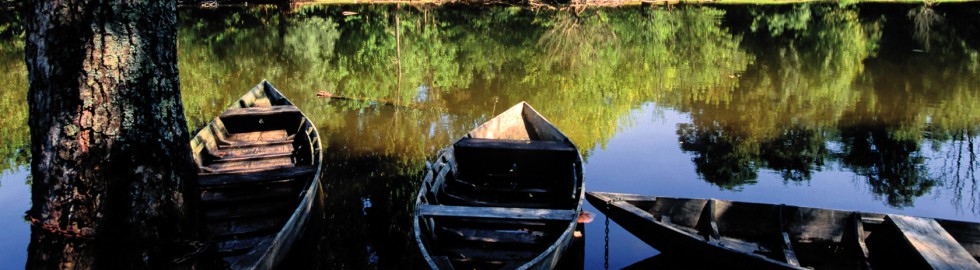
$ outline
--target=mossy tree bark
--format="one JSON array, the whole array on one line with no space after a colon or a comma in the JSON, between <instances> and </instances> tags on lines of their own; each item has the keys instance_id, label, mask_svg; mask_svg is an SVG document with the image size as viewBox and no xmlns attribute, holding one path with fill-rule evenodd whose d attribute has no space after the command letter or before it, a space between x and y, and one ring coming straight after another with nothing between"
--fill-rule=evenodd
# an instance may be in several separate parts
<instances>
[{"instance_id":1,"label":"mossy tree bark","mask_svg":"<svg viewBox=\"0 0 980 270\"><path fill-rule=\"evenodd\" d=\"M166 267L178 256L186 251L197 235L191 197L185 196L195 176L179 89L176 35L176 0L63 0L59 1L28 1L26 10L27 40L25 51L30 84L28 96L32 159L32 207L27 214L33 225L28 268L127 268L132 269Z\"/></svg>"}]
</instances>

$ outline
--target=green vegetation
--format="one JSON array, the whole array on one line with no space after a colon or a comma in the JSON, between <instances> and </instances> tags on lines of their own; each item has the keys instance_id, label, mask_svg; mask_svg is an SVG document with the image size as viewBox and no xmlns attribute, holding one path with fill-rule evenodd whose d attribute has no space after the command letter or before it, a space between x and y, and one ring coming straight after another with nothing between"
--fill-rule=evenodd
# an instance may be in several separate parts
<instances>
[{"instance_id":1,"label":"green vegetation","mask_svg":"<svg viewBox=\"0 0 980 270\"><path fill-rule=\"evenodd\" d=\"M654 1L640 0L625 0L605 1L591 0L577 6L631 6L644 4L644 2L656 5L697 4L730 5L741 5L745 4L764 5L787 5L810 4L839 4L846 5L864 3L914 4L923 3L961 3L972 2L976 0L658 0ZM478 3L482 2L493 3L503 3L536 6L547 5L557 3L558 6L565 5L570 1L536 0L518 1L500 1L440 0L366 0L310 0L299 3L310 5L330 4L337 5L363 4L367 3L376 4L393 4L397 3L408 4L441 4L464 3Z\"/></svg>"},{"instance_id":2,"label":"green vegetation","mask_svg":"<svg viewBox=\"0 0 980 270\"><path fill-rule=\"evenodd\" d=\"M397 174L412 174L435 150L516 101L526 100L538 106L586 152L605 145L618 130L631 123L630 114L642 104L651 102L692 115L692 123L678 126L678 136L704 180L732 190L754 182L759 169L777 170L787 181L804 181L829 164L838 164L866 177L875 192L897 207L935 187L937 177L926 168L920 146L925 139L938 144L972 138L977 130L976 93L977 45L964 41L969 33L951 31L941 19L915 19L930 6L908 9L910 14L887 22L880 16L859 17L860 7L815 4L761 7L748 9L707 7L590 9L578 12L499 7L479 9L459 5L451 8L380 6L304 6L293 10L259 7L222 15L220 11L192 11L219 15L217 20L188 20L180 35L182 43L208 44L181 47L185 89L191 125L202 125L259 77L270 79L310 113L337 145L358 145L351 155L378 156L400 165ZM927 65L896 64L883 58L880 44L887 25L916 24L918 48L928 47L942 57ZM319 90L371 100L384 100L424 109L376 107L370 102L332 102L312 97ZM887 127L872 139L877 142L891 141L907 150L891 153L865 153L878 147L862 147L860 140L873 140L850 131ZM876 155L892 156L886 164L855 162ZM722 23L723 19L746 26L736 33ZM846 144L842 150L828 150L828 142ZM191 91L229 94L217 95L195 94ZM356 117L343 112L360 109ZM899 70L882 64L896 65L909 70ZM943 81L916 82L920 78Z\"/></svg>"},{"instance_id":3,"label":"green vegetation","mask_svg":"<svg viewBox=\"0 0 980 270\"><path fill-rule=\"evenodd\" d=\"M326 149L326 209L331 222L321 234L330 239L320 250L333 250L316 259L323 268L393 268L414 263L400 255L411 248L410 225L394 223L410 220L419 170L446 144L516 102L527 100L572 138L587 159L633 122L642 105L655 104L657 109L681 112L690 119L676 127L678 146L693 163L698 177L720 189L739 190L759 181L760 176L776 174L788 184L806 183L821 171L845 171L857 176L854 181L883 202L896 207L911 206L915 199L935 191L953 193L954 203L980 213L976 172L980 167L980 143L980 62L980 14L975 6L927 5L891 5L874 8L834 3L754 6L636 6L603 9L559 10L514 7L359 5L256 6L210 9L181 9L178 36L182 97L190 130L198 130L261 79L269 79L318 124ZM4 116L0 121L0 154L8 158L0 166L4 172L30 161L23 39L18 15L0 15L0 80L11 86L0 94ZM366 100L347 101L316 98L318 90Z\"/></svg>"},{"instance_id":4,"label":"green vegetation","mask_svg":"<svg viewBox=\"0 0 980 270\"><path fill-rule=\"evenodd\" d=\"M0 81L7 86L0 94L0 114L4 115L0 119L0 158L0 175L30 162L29 131L26 127L28 118L28 109L26 101L28 84L26 67L24 61L24 38L20 15L16 13L8 13L0 12L0 72Z\"/></svg>"},{"instance_id":5,"label":"green vegetation","mask_svg":"<svg viewBox=\"0 0 980 270\"><path fill-rule=\"evenodd\" d=\"M727 190L754 183L761 169L775 171L787 181L808 181L815 172L835 166L863 176L873 192L893 205L902 206L949 180L962 187L976 177L959 169L978 167L972 142L980 130L980 58L975 8L945 8L941 5L889 6L889 16L862 11L862 5L803 4L766 6L725 6L629 7L614 9L556 10L513 7L359 5L251 6L241 9L182 9L178 38L183 98L190 130L198 129L261 79L269 79L315 120L330 145L347 148L327 150L336 163L350 165L356 159L386 175L414 175L437 150L509 105L527 99L567 133L588 157L593 149L604 147L617 132L632 123L631 116L643 103L690 114L691 122L676 127L681 149L690 154L700 177ZM0 25L0 66L9 71L0 75L15 90L0 92L6 115L0 128L1 153L11 157L4 170L28 162L25 93L27 81L22 61L23 47L17 16ZM314 97L318 90L383 102L334 101ZM929 153L966 157L939 168L925 162ZM409 198L415 187L410 182L382 197ZM891 47L882 47L882 39L910 40Z\"/></svg>"}]
</instances>

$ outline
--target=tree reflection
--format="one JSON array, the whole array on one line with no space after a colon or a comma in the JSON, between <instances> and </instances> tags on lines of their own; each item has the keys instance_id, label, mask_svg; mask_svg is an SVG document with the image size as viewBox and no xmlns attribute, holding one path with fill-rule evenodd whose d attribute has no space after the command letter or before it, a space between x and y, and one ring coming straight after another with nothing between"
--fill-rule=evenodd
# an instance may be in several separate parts
<instances>
[{"instance_id":1,"label":"tree reflection","mask_svg":"<svg viewBox=\"0 0 980 270\"><path fill-rule=\"evenodd\" d=\"M765 163L768 168L778 171L782 174L783 179L794 181L800 181L809 180L814 171L822 167L830 154L826 145L827 140L822 132L795 127L786 129L784 133L769 141L763 142L760 148L761 152L760 157Z\"/></svg>"},{"instance_id":2,"label":"tree reflection","mask_svg":"<svg viewBox=\"0 0 980 270\"><path fill-rule=\"evenodd\" d=\"M827 151L827 142L837 141L853 115L873 114L887 124L890 137L917 142L960 143L953 131L976 129L980 119L976 74L980 69L976 42L967 38L976 34L975 20L958 10L939 7L906 9L887 21L878 15L859 16L861 7L807 4L756 8L707 7L591 9L580 12L523 9L516 7L485 8L377 5L365 6L256 6L243 9L182 10L179 38L184 100L191 130L204 125L258 78L273 80L324 129L337 133L370 132L371 127L391 125L389 117L400 119L402 128L360 143L363 152L381 151L408 164L418 164L448 141L491 116L500 107L525 99L538 106L586 152L606 144L618 130L631 123L630 113L646 101L692 114L692 126L678 127L680 139L691 143L683 150L694 153L702 178L732 188L752 182L760 168L775 170L788 181L806 181L836 156ZM1 65L12 72L1 74L18 89L26 89L26 77L21 66L22 40L15 38L18 20L4 20ZM908 31L924 23L928 22L932 55L903 57L908 51L902 45L880 48L881 37L915 39ZM319 90L376 100L392 100L417 109L395 109L400 116L381 116L370 102L332 102L312 97ZM26 132L17 128L0 128L9 167L25 163ZM1 120L4 127L18 126L27 116L18 91L0 92L9 116ZM949 14L941 21L922 14ZM969 26L952 29L951 24Z\"/></svg>"},{"instance_id":3,"label":"tree reflection","mask_svg":"<svg viewBox=\"0 0 980 270\"><path fill-rule=\"evenodd\" d=\"M931 46L931 42L933 39L933 35L932 26L942 21L942 15L937 13L932 7L933 2L927 2L918 8L909 11L908 16L912 18L915 26L913 29L913 37L923 47L925 51L929 51Z\"/></svg>"},{"instance_id":4,"label":"tree reflection","mask_svg":"<svg viewBox=\"0 0 980 270\"><path fill-rule=\"evenodd\" d=\"M975 139L978 135L975 129L972 131L962 130L955 133L952 137L953 142L940 148L939 151L942 154L943 162L939 170L938 178L943 180L945 185L949 186L953 192L953 205L966 205L973 213L980 213L980 195L978 192L977 171L980 170L980 160L977 155L980 150L980 144L975 143Z\"/></svg>"},{"instance_id":5,"label":"tree reflection","mask_svg":"<svg viewBox=\"0 0 980 270\"><path fill-rule=\"evenodd\" d=\"M680 124L677 133L680 138L681 150L692 153L696 156L692 160L696 167L697 172L702 176L705 181L726 189L738 190L741 186L756 183L757 169L755 162L757 154L748 151L754 150L744 145L744 138L716 125L702 125Z\"/></svg>"},{"instance_id":6,"label":"tree reflection","mask_svg":"<svg viewBox=\"0 0 980 270\"><path fill-rule=\"evenodd\" d=\"M849 8L831 8L823 6L798 5L788 7L765 7L731 15L733 21L751 21L746 49L756 53L755 61L743 72L728 74L728 79L737 83L733 89L709 88L706 94L699 91L691 91L679 102L666 103L691 113L693 124L703 128L678 127L684 151L693 152L702 177L709 181L725 179L720 173L732 173L730 184L753 184L757 169L766 168L780 172L784 179L792 181L809 180L813 172L821 168L829 156L826 143L835 133L833 127L859 101L859 92L853 91L855 83L864 70L861 59L874 55L879 37L880 21L863 22L857 19L857 10ZM726 156L718 154L728 149Z\"/></svg>"},{"instance_id":7,"label":"tree reflection","mask_svg":"<svg viewBox=\"0 0 980 270\"><path fill-rule=\"evenodd\" d=\"M936 185L937 181L929 176L925 167L925 158L918 149L919 143L915 141L897 139L892 137L886 128L879 125L859 125L842 128L841 137L844 147L841 159L842 163L859 175L865 177L874 194L883 197L889 205L900 207L912 206L914 199L925 194Z\"/></svg>"},{"instance_id":8,"label":"tree reflection","mask_svg":"<svg viewBox=\"0 0 980 270\"><path fill-rule=\"evenodd\" d=\"M980 102L977 87L980 82L974 74L978 69L976 44L965 42L964 36L977 30L971 26L954 31L943 20L931 22L930 34L934 56L908 56L909 49L901 42L891 42L887 48L879 44L883 38L911 40L908 30L920 23L898 11L897 19L883 20L884 16L860 17L858 5L840 8L823 5L796 5L737 10L726 17L736 26L743 25L747 39L743 48L757 56L743 73L730 76L738 83L734 89L708 88L708 92L688 91L680 103L668 98L664 104L692 114L692 123L678 126L678 134L684 151L691 153L699 175L707 181L729 189L753 183L758 169L773 169L788 181L805 181L826 164L840 162L848 169L866 179L872 193L894 206L910 206L914 200L947 179L962 186L965 181L930 174L928 159L918 147L929 139L945 151L951 151L949 145L961 145L967 137L953 134L958 130L976 130L980 121L975 103ZM962 20L960 16L950 16L955 23L976 24ZM830 151L828 145L838 143L845 149ZM947 168L972 168L972 164L958 164Z\"/></svg>"},{"instance_id":9,"label":"tree reflection","mask_svg":"<svg viewBox=\"0 0 980 270\"><path fill-rule=\"evenodd\" d=\"M771 6L725 6L629 7L581 11L533 10L516 7L356 5L256 6L207 10L181 9L178 35L182 92L191 131L201 127L262 78L272 81L318 125L328 151L328 209L357 209L330 212L338 227L328 228L325 235L344 235L337 242L357 247L324 262L335 268L372 266L371 254L392 254L407 247L394 244L409 227L387 217L405 217L417 184L414 175L441 148L512 103L527 100L559 127L581 148L586 158L634 121L629 116L645 103L691 115L691 122L675 127L681 149L690 156L700 178L723 189L738 190L755 182L760 170L771 170L787 181L810 181L820 171L837 164L861 176L873 193L895 206L908 206L916 197L941 187L954 190L963 201L977 201L975 141L980 123L980 60L976 10L933 6L931 12L946 15L928 25L930 52L913 55L915 18L908 17L909 7L863 9L862 5L803 4ZM15 158L11 167L26 164L27 131L19 128L26 120L26 79L21 38L4 38L0 43L0 70L0 80L13 84L12 91L0 91L6 117L0 119L0 154ZM369 101L342 101L315 98L320 90ZM363 212L356 206L369 196L376 209ZM376 265L398 266L402 259L385 256ZM927 151L937 152L944 164L933 166ZM384 100L408 106L383 106L369 100ZM364 225L346 235L341 226ZM13 29L0 19L0 29Z\"/></svg>"},{"instance_id":10,"label":"tree reflection","mask_svg":"<svg viewBox=\"0 0 980 270\"><path fill-rule=\"evenodd\" d=\"M20 15L12 12L0 11L0 72L0 82L4 82L5 88L0 93L0 112L5 117L0 117L0 158L0 175L18 167L28 164L30 160L29 138L29 131L26 127L28 116L28 109L25 101L28 85L27 71L24 61L24 32Z\"/></svg>"},{"instance_id":11,"label":"tree reflection","mask_svg":"<svg viewBox=\"0 0 980 270\"><path fill-rule=\"evenodd\" d=\"M551 27L539 39L538 44L546 48L546 57L541 58L550 61L560 69L565 69L575 71L588 67L590 68L603 61L601 53L602 49L614 46L618 50L619 40L608 24L601 22L608 21L604 12L593 10L583 11L589 13L586 18L581 17L579 12L568 10L561 10L554 14L547 24Z\"/></svg>"}]
</instances>

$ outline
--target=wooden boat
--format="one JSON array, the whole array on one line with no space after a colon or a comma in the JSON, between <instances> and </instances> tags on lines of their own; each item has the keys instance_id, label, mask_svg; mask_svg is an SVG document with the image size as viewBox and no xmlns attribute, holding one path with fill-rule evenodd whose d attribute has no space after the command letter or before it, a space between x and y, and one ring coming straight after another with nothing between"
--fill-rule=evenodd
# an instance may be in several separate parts
<instances>
[{"instance_id":1,"label":"wooden boat","mask_svg":"<svg viewBox=\"0 0 980 270\"><path fill-rule=\"evenodd\" d=\"M590 203L635 236L662 252L674 254L691 254L702 260L722 262L733 268L798 269L980 269L980 224L959 221L780 205L726 201L722 200L671 198L613 193L588 192L586 196Z\"/></svg>"},{"instance_id":2,"label":"wooden boat","mask_svg":"<svg viewBox=\"0 0 980 270\"><path fill-rule=\"evenodd\" d=\"M218 253L231 269L273 269L280 263L304 231L309 222L311 209L320 192L319 179L322 158L321 145L315 125L296 107L268 82L264 81L252 89L206 126L192 140L193 157L199 169L198 185L205 224L215 240Z\"/></svg>"},{"instance_id":3,"label":"wooden boat","mask_svg":"<svg viewBox=\"0 0 980 270\"><path fill-rule=\"evenodd\" d=\"M577 148L566 136L526 103L521 102L473 130L446 149L436 162L428 166L417 200L414 222L415 238L429 267L436 269L553 269L571 241L583 200L582 159Z\"/></svg>"}]
</instances>

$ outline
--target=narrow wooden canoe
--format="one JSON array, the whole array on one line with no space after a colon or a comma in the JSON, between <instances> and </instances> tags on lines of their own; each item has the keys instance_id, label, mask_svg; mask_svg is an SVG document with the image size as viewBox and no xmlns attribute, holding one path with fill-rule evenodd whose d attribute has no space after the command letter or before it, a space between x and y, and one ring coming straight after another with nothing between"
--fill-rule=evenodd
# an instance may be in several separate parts
<instances>
[{"instance_id":1,"label":"narrow wooden canoe","mask_svg":"<svg viewBox=\"0 0 980 270\"><path fill-rule=\"evenodd\" d=\"M276 267L288 253L291 247L303 233L309 221L311 208L320 193L319 178L322 159L321 145L315 125L297 108L266 80L252 89L206 126L192 140L193 157L199 169L198 185L204 222L215 240L218 252L232 269L271 269Z\"/></svg>"},{"instance_id":2,"label":"narrow wooden canoe","mask_svg":"<svg viewBox=\"0 0 980 270\"><path fill-rule=\"evenodd\" d=\"M676 254L691 254L702 260L722 262L733 268L800 269L980 269L980 224L959 221L814 208L706 199L671 198L613 193L588 192L586 196L590 203L635 236L662 252Z\"/></svg>"},{"instance_id":3,"label":"narrow wooden canoe","mask_svg":"<svg viewBox=\"0 0 980 270\"><path fill-rule=\"evenodd\" d=\"M584 189L581 156L577 148L566 136L526 103L522 102L476 128L447 148L434 164L428 166L417 200L414 222L415 238L429 267L437 269L553 269L572 240L577 218L582 206Z\"/></svg>"}]
</instances>

